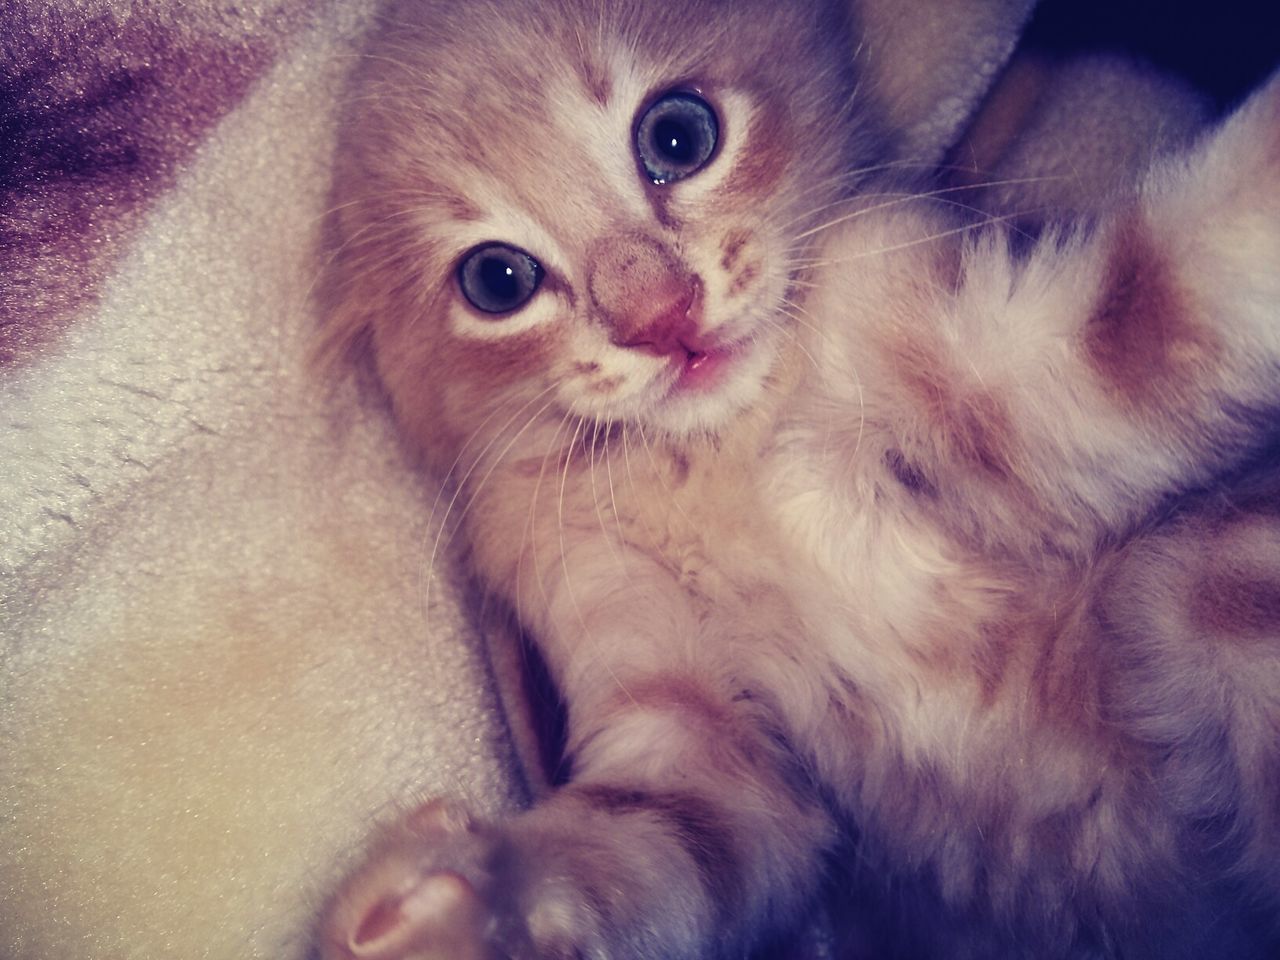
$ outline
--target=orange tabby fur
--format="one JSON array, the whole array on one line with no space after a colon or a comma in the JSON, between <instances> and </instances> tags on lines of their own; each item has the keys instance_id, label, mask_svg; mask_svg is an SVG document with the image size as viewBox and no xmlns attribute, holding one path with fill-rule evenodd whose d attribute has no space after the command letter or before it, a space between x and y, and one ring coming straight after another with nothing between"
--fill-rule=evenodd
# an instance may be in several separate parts
<instances>
[{"instance_id":1,"label":"orange tabby fur","mask_svg":"<svg viewBox=\"0 0 1280 960\"><path fill-rule=\"evenodd\" d=\"M366 341L400 424L455 489L471 566L486 588L507 599L536 641L567 706L568 785L508 824L482 823L446 803L430 806L389 834L335 901L321 933L324 958L732 956L795 928L834 859L849 865L849 898L875 904L883 920L881 955L1077 957L1265 956L1276 947L1280 881L1280 528L1190 495L1239 469L1270 440L1280 388L1280 80L1271 84L1193 152L1151 172L1139 193L1098 223L1054 228L1023 250L1003 225L968 221L902 177L874 91L857 99L842 7L704 3L685 7L560 5L525 23L542 47L568 55L531 63L529 35L495 29L478 51L474 12L429 3L395 10L360 78L339 160L339 247L332 278L331 348ZM718 107L722 138L705 170L671 185L648 184L629 151L637 112L664 90L693 88ZM725 370L709 387L684 388L688 359L627 345L641 323L632 265L643 261L647 288L696 277L698 342ZM495 318L467 305L454 272L468 248L493 240L537 254L547 279L524 308ZM1204 568L1205 542L1234 559Z\"/></svg>"}]
</instances>

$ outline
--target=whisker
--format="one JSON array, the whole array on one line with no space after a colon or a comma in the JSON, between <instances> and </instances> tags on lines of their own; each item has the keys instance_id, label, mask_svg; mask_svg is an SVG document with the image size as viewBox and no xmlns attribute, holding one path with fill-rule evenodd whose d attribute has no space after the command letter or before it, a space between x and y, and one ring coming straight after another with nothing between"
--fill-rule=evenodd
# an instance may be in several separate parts
<instances>
[{"instance_id":1,"label":"whisker","mask_svg":"<svg viewBox=\"0 0 1280 960\"><path fill-rule=\"evenodd\" d=\"M596 466L599 449L603 448L601 455L607 455L609 436L607 426L602 436L601 432L602 426L597 422L594 428L593 441L590 448L588 458L588 471L592 502L604 541L615 561L621 566L621 556L607 528L599 496L596 479Z\"/></svg>"},{"instance_id":2,"label":"whisker","mask_svg":"<svg viewBox=\"0 0 1280 960\"><path fill-rule=\"evenodd\" d=\"M567 555L564 518L564 498L575 447L583 429L584 421L577 417L577 425L569 442L564 458L564 464L559 487L557 520L562 569L564 576L565 587L572 607L585 636L589 630L574 590Z\"/></svg>"},{"instance_id":3,"label":"whisker","mask_svg":"<svg viewBox=\"0 0 1280 960\"><path fill-rule=\"evenodd\" d=\"M1015 213L994 217L983 223L962 225L911 240L842 257L831 258L820 264L824 266L847 264L868 257L881 255L913 247L951 236L975 230L993 223L1004 222L1015 218L1020 215Z\"/></svg>"},{"instance_id":4,"label":"whisker","mask_svg":"<svg viewBox=\"0 0 1280 960\"><path fill-rule=\"evenodd\" d=\"M360 242L365 242L368 235L397 219L411 216L419 212L417 208L407 207L365 224L337 245L326 251L326 255L315 269L310 281L300 296L300 302L310 301L320 283L339 256ZM388 259L383 257L373 261L363 269L349 276L347 280L358 280L383 267ZM341 209L345 204L335 209Z\"/></svg>"},{"instance_id":5,"label":"whisker","mask_svg":"<svg viewBox=\"0 0 1280 960\"><path fill-rule=\"evenodd\" d=\"M840 224L874 212L895 206L920 200L941 198L951 193L969 190L971 185L940 188L936 190L920 192L897 193L889 192L865 194L859 199L885 197L890 198L869 207L859 206L845 214L798 234L794 239L801 240ZM1034 178L1015 178L982 185L1014 185L1024 183L1041 182L1046 178L1036 177ZM1007 214L1003 219L1009 219Z\"/></svg>"},{"instance_id":6,"label":"whisker","mask_svg":"<svg viewBox=\"0 0 1280 960\"><path fill-rule=\"evenodd\" d=\"M697 530L696 526L684 510L674 492L666 481L663 471L654 456L649 442L645 434L642 422L637 421L636 425L644 450L652 468L654 474L666 495L667 502L671 504L685 521L689 524L691 528Z\"/></svg>"},{"instance_id":7,"label":"whisker","mask_svg":"<svg viewBox=\"0 0 1280 960\"><path fill-rule=\"evenodd\" d=\"M644 504L644 495L638 490L629 453L628 428L629 424L623 420L622 427L622 442L625 467L632 494L638 504ZM649 539L650 546L656 549L661 542L645 518L643 509L636 509L633 514L643 528Z\"/></svg>"},{"instance_id":8,"label":"whisker","mask_svg":"<svg viewBox=\"0 0 1280 960\"><path fill-rule=\"evenodd\" d=\"M865 179L872 174L893 170L916 170L931 172L952 168L947 165L939 165L912 159L899 159L845 171L816 181L794 195L793 200L798 201L813 193L848 186ZM833 207L849 204L855 200L878 196L904 195L921 195L905 188L905 183L902 189L892 191L864 192L845 194L779 223L778 229L785 232L791 227ZM952 192L996 186L1038 182L1059 179L1056 174L1018 179L979 181L962 185L953 185L941 189ZM969 172L968 168L954 167Z\"/></svg>"},{"instance_id":9,"label":"whisker","mask_svg":"<svg viewBox=\"0 0 1280 960\"><path fill-rule=\"evenodd\" d=\"M866 406L863 382L853 358L848 356L843 358L848 367L857 395L857 403L859 415L859 422L853 450L850 455L850 470L863 441L866 427ZM798 324L804 325L816 335L829 340L829 335L822 329L810 312L800 305L787 301L786 304L789 309L784 312ZM830 422L828 421L827 435L830 435Z\"/></svg>"},{"instance_id":10,"label":"whisker","mask_svg":"<svg viewBox=\"0 0 1280 960\"><path fill-rule=\"evenodd\" d=\"M795 346L808 361L816 374L822 375L824 370L812 353L805 345L795 330L789 328L774 317L766 317L764 322L784 335L790 337ZM783 315L795 319L793 315L782 310Z\"/></svg>"},{"instance_id":11,"label":"whisker","mask_svg":"<svg viewBox=\"0 0 1280 960\"><path fill-rule=\"evenodd\" d=\"M551 437L542 459L537 479L530 499L529 526L531 533L531 552L535 582L542 601L541 609L548 611L551 607L546 584L539 562L540 553L537 538L537 524L536 517L541 488L546 475L547 465L552 454L563 448L558 446L560 436L572 414L565 412Z\"/></svg>"},{"instance_id":12,"label":"whisker","mask_svg":"<svg viewBox=\"0 0 1280 960\"><path fill-rule=\"evenodd\" d=\"M439 522L431 553L420 580L419 589L423 597L424 625L429 625L430 609L430 591L441 546L448 531L453 511L469 479L488 453L500 440L504 432L531 406L554 389L553 384L523 403L494 434L472 461L465 474L454 483L453 493ZM464 518L491 475L505 456L524 433L554 402L554 397L531 415L502 450L469 497L458 519ZM452 475L472 441L481 434L485 426L503 407L499 404L475 430L463 445L443 478L429 514L431 521L435 520L440 501Z\"/></svg>"},{"instance_id":13,"label":"whisker","mask_svg":"<svg viewBox=\"0 0 1280 960\"><path fill-rule=\"evenodd\" d=\"M626 538L622 520L617 501L611 463L611 449L613 445L611 441L605 444L605 464L611 503L616 523L618 527L620 542L626 544ZM612 436L612 420L609 420L609 435Z\"/></svg>"}]
</instances>

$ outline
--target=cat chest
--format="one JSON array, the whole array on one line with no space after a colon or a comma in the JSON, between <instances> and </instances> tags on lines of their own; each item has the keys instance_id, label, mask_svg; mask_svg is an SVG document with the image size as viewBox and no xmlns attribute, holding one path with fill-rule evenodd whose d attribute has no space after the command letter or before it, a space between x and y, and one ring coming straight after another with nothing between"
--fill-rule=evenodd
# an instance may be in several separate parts
<instances>
[{"instance_id":1,"label":"cat chest","mask_svg":"<svg viewBox=\"0 0 1280 960\"><path fill-rule=\"evenodd\" d=\"M777 442L763 461L761 472L762 503L766 505L780 549L792 569L803 570L805 602L845 611L833 620L842 624L843 643L853 643L872 634L912 634L937 604L939 584L954 568L939 532L910 510L910 503L886 486L859 451L834 451L827 436L795 428L779 432Z\"/></svg>"},{"instance_id":2,"label":"cat chest","mask_svg":"<svg viewBox=\"0 0 1280 960\"><path fill-rule=\"evenodd\" d=\"M1006 733L1027 727L1016 718L1038 702L1028 686L1045 661L1040 653L1053 647L1052 624L1065 622L1059 615L1040 617L1013 602L1008 578L967 555L926 518L912 511L909 497L896 497L872 477L834 471L821 458L797 455L804 449L792 443L769 459L765 476L781 551L788 555L789 592L813 631L807 641L833 673L846 680L850 715L873 715L887 726L876 748L935 764L939 772L971 766L989 752L991 763L1012 776L1034 775L1034 744ZM982 738L972 736L980 728L989 732Z\"/></svg>"}]
</instances>

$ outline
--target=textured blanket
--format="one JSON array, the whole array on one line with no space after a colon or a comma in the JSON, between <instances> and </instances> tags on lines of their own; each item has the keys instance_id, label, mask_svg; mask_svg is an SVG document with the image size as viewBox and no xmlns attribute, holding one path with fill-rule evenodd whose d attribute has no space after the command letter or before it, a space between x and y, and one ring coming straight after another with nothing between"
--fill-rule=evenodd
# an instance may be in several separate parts
<instances>
[{"instance_id":1,"label":"textured blanket","mask_svg":"<svg viewBox=\"0 0 1280 960\"><path fill-rule=\"evenodd\" d=\"M454 592L434 590L429 611L420 579L434 539L431 490L406 462L381 411L349 385L315 385L306 365L333 113L367 3L324 6L289 0L235 7L215 2L97 4L35 2L5 7L0 64L0 767L0 955L10 959L301 957L315 910L375 821L425 793L457 793L492 811L520 798L483 660Z\"/></svg>"},{"instance_id":2,"label":"textured blanket","mask_svg":"<svg viewBox=\"0 0 1280 960\"><path fill-rule=\"evenodd\" d=\"M304 957L315 914L351 857L379 821L427 795L454 794L491 813L523 802L525 792L462 591L445 575L425 589L438 487L415 470L375 397L350 383L318 383L308 364L334 116L345 75L371 17L371 2L173 0L9 0L0 16L0 955L10 960ZM923 35L889 17L906 65L946 82L915 136L922 156L939 154L1008 53L1030 0L924 3L938 14ZM937 59L953 37L965 39L959 60Z\"/></svg>"}]
</instances>

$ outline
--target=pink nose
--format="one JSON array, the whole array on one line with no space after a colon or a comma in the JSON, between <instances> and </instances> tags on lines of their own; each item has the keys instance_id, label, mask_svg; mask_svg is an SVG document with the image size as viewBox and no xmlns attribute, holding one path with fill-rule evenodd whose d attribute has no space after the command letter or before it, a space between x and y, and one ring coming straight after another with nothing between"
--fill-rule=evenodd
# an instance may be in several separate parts
<instances>
[{"instance_id":1,"label":"pink nose","mask_svg":"<svg viewBox=\"0 0 1280 960\"><path fill-rule=\"evenodd\" d=\"M698 334L701 285L661 243L643 235L627 235L607 239L598 244L592 256L589 274L589 291L594 308L609 326L614 343L659 355L692 351Z\"/></svg>"}]
</instances>

